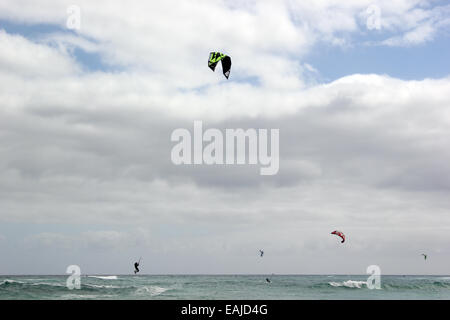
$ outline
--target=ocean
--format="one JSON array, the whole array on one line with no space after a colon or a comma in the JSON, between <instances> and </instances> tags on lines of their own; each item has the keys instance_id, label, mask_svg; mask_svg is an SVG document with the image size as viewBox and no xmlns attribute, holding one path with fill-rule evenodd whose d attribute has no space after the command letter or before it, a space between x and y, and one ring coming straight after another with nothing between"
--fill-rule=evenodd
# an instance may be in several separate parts
<instances>
[{"instance_id":1,"label":"ocean","mask_svg":"<svg viewBox=\"0 0 450 320\"><path fill-rule=\"evenodd\" d=\"M117 299L123 300L134 299L170 299L174 300L191 299L253 300L332 299L450 299L450 276L381 276L381 289L369 289L366 284L367 275L138 275L106 275L102 276L80 276L81 285L79 289L68 289L66 285L67 276L0 276L0 300L19 299L48 299L52 300L83 299L100 299L104 300ZM271 279L270 283L266 282L266 278Z\"/></svg>"}]
</instances>

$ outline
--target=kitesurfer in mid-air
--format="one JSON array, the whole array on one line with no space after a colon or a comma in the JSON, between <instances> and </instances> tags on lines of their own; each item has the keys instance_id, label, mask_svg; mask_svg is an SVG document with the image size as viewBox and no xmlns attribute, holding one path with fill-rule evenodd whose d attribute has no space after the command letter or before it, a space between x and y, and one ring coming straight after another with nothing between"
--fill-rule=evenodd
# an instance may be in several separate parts
<instances>
[{"instance_id":1,"label":"kitesurfer in mid-air","mask_svg":"<svg viewBox=\"0 0 450 320\"><path fill-rule=\"evenodd\" d=\"M263 257L264 253L264 251L263 250L259 250L260 252L260 257Z\"/></svg>"},{"instance_id":2,"label":"kitesurfer in mid-air","mask_svg":"<svg viewBox=\"0 0 450 320\"><path fill-rule=\"evenodd\" d=\"M138 269L141 259L140 257L139 261L134 263L134 269L135 267L134 274L135 274L139 272L140 271L139 268Z\"/></svg>"}]
</instances>

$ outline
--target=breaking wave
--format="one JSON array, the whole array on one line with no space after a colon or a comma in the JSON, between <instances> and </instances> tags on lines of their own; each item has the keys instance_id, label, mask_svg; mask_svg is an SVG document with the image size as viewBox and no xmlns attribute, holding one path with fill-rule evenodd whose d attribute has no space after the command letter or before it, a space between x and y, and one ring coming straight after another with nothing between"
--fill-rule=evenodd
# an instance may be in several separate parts
<instances>
[{"instance_id":1,"label":"breaking wave","mask_svg":"<svg viewBox=\"0 0 450 320\"><path fill-rule=\"evenodd\" d=\"M367 285L368 284L364 281L346 280L348 281L336 282L329 282L329 286L330 285L333 287L343 287L352 288L356 288L360 289Z\"/></svg>"},{"instance_id":2,"label":"breaking wave","mask_svg":"<svg viewBox=\"0 0 450 320\"><path fill-rule=\"evenodd\" d=\"M100 279L107 280L117 280L118 278L118 277L114 275L112 276L89 276L87 277Z\"/></svg>"},{"instance_id":3,"label":"breaking wave","mask_svg":"<svg viewBox=\"0 0 450 320\"><path fill-rule=\"evenodd\" d=\"M102 280L92 280L97 283L87 282L82 280L80 289L69 290L64 279L57 282L45 281L38 281L36 282L5 279L0 281L0 301L2 296L14 299L15 297L20 298L59 299L101 299L128 298L144 299L158 296L171 289L156 285L132 283L122 284L120 282L116 284L104 283L98 282ZM107 276L106 280L115 279Z\"/></svg>"},{"instance_id":4,"label":"breaking wave","mask_svg":"<svg viewBox=\"0 0 450 320\"><path fill-rule=\"evenodd\" d=\"M157 286L145 286L141 287L136 290L136 294L141 294L139 295L145 294L143 295L148 294L151 296L156 296L161 294L165 292L170 289Z\"/></svg>"}]
</instances>

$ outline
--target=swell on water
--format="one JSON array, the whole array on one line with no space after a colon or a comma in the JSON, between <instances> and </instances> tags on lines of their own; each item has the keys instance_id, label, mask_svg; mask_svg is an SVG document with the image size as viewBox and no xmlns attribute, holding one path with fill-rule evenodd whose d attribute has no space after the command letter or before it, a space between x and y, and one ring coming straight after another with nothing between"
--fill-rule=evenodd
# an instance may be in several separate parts
<instances>
[{"instance_id":1,"label":"swell on water","mask_svg":"<svg viewBox=\"0 0 450 320\"><path fill-rule=\"evenodd\" d=\"M70 290L67 287L65 282L34 282L5 279L0 282L0 300L4 296L13 298L15 296L25 298L43 298L80 299L107 299L113 297L119 298L134 297L144 299L147 297L155 297L171 289L155 285L145 285L133 284L121 285L117 284L81 283L81 288ZM114 278L105 278L109 280Z\"/></svg>"},{"instance_id":2,"label":"swell on water","mask_svg":"<svg viewBox=\"0 0 450 320\"><path fill-rule=\"evenodd\" d=\"M87 277L100 279L107 280L117 280L118 278L117 276L114 275L110 276L89 276Z\"/></svg>"},{"instance_id":3,"label":"swell on water","mask_svg":"<svg viewBox=\"0 0 450 320\"><path fill-rule=\"evenodd\" d=\"M167 299L184 299L189 297L202 299L257 298L266 297L272 299L313 298L322 299L337 298L380 299L420 299L424 298L443 299L450 298L450 277L422 276L381 276L381 290L370 290L367 286L365 277L360 275L348 276L305 276L301 277L291 276L272 277L272 284L266 284L263 278L256 282L253 277L242 276L241 281L236 281L234 277L219 277L215 278L210 276L200 277L183 276L177 277L153 277L99 276L81 277L81 289L69 290L66 285L66 276L51 276L35 278L9 276L0 278L0 300L5 299Z\"/></svg>"},{"instance_id":4,"label":"swell on water","mask_svg":"<svg viewBox=\"0 0 450 320\"><path fill-rule=\"evenodd\" d=\"M368 284L364 281L346 280L348 281L336 282L329 282L329 285L333 287L343 287L352 288L356 288L360 289L367 285Z\"/></svg>"},{"instance_id":5,"label":"swell on water","mask_svg":"<svg viewBox=\"0 0 450 320\"><path fill-rule=\"evenodd\" d=\"M145 286L138 288L136 291L137 294L150 294L150 296L156 296L161 294L168 290L170 290L169 289L157 286Z\"/></svg>"},{"instance_id":6,"label":"swell on water","mask_svg":"<svg viewBox=\"0 0 450 320\"><path fill-rule=\"evenodd\" d=\"M450 278L432 279L418 279L403 281L396 280L394 281L389 279L381 280L381 289L388 290L405 291L409 290L430 291L437 291L441 289L450 289ZM348 280L342 281L328 282L326 285L323 283L315 285L312 287L321 288L327 287L340 288L363 289L368 289L366 281Z\"/></svg>"}]
</instances>

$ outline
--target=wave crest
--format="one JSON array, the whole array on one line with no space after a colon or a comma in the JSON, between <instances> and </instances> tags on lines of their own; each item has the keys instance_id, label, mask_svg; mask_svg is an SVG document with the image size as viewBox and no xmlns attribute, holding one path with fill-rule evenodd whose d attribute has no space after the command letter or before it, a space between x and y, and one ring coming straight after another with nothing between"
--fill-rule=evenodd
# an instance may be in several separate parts
<instances>
[{"instance_id":1,"label":"wave crest","mask_svg":"<svg viewBox=\"0 0 450 320\"><path fill-rule=\"evenodd\" d=\"M346 280L348 281L338 282L329 282L329 286L330 285L334 287L343 287L352 288L356 288L360 289L367 285L368 284L364 281Z\"/></svg>"},{"instance_id":2,"label":"wave crest","mask_svg":"<svg viewBox=\"0 0 450 320\"><path fill-rule=\"evenodd\" d=\"M87 277L100 279L107 280L117 280L118 278L118 277L114 275L112 276L89 276Z\"/></svg>"}]
</instances>

